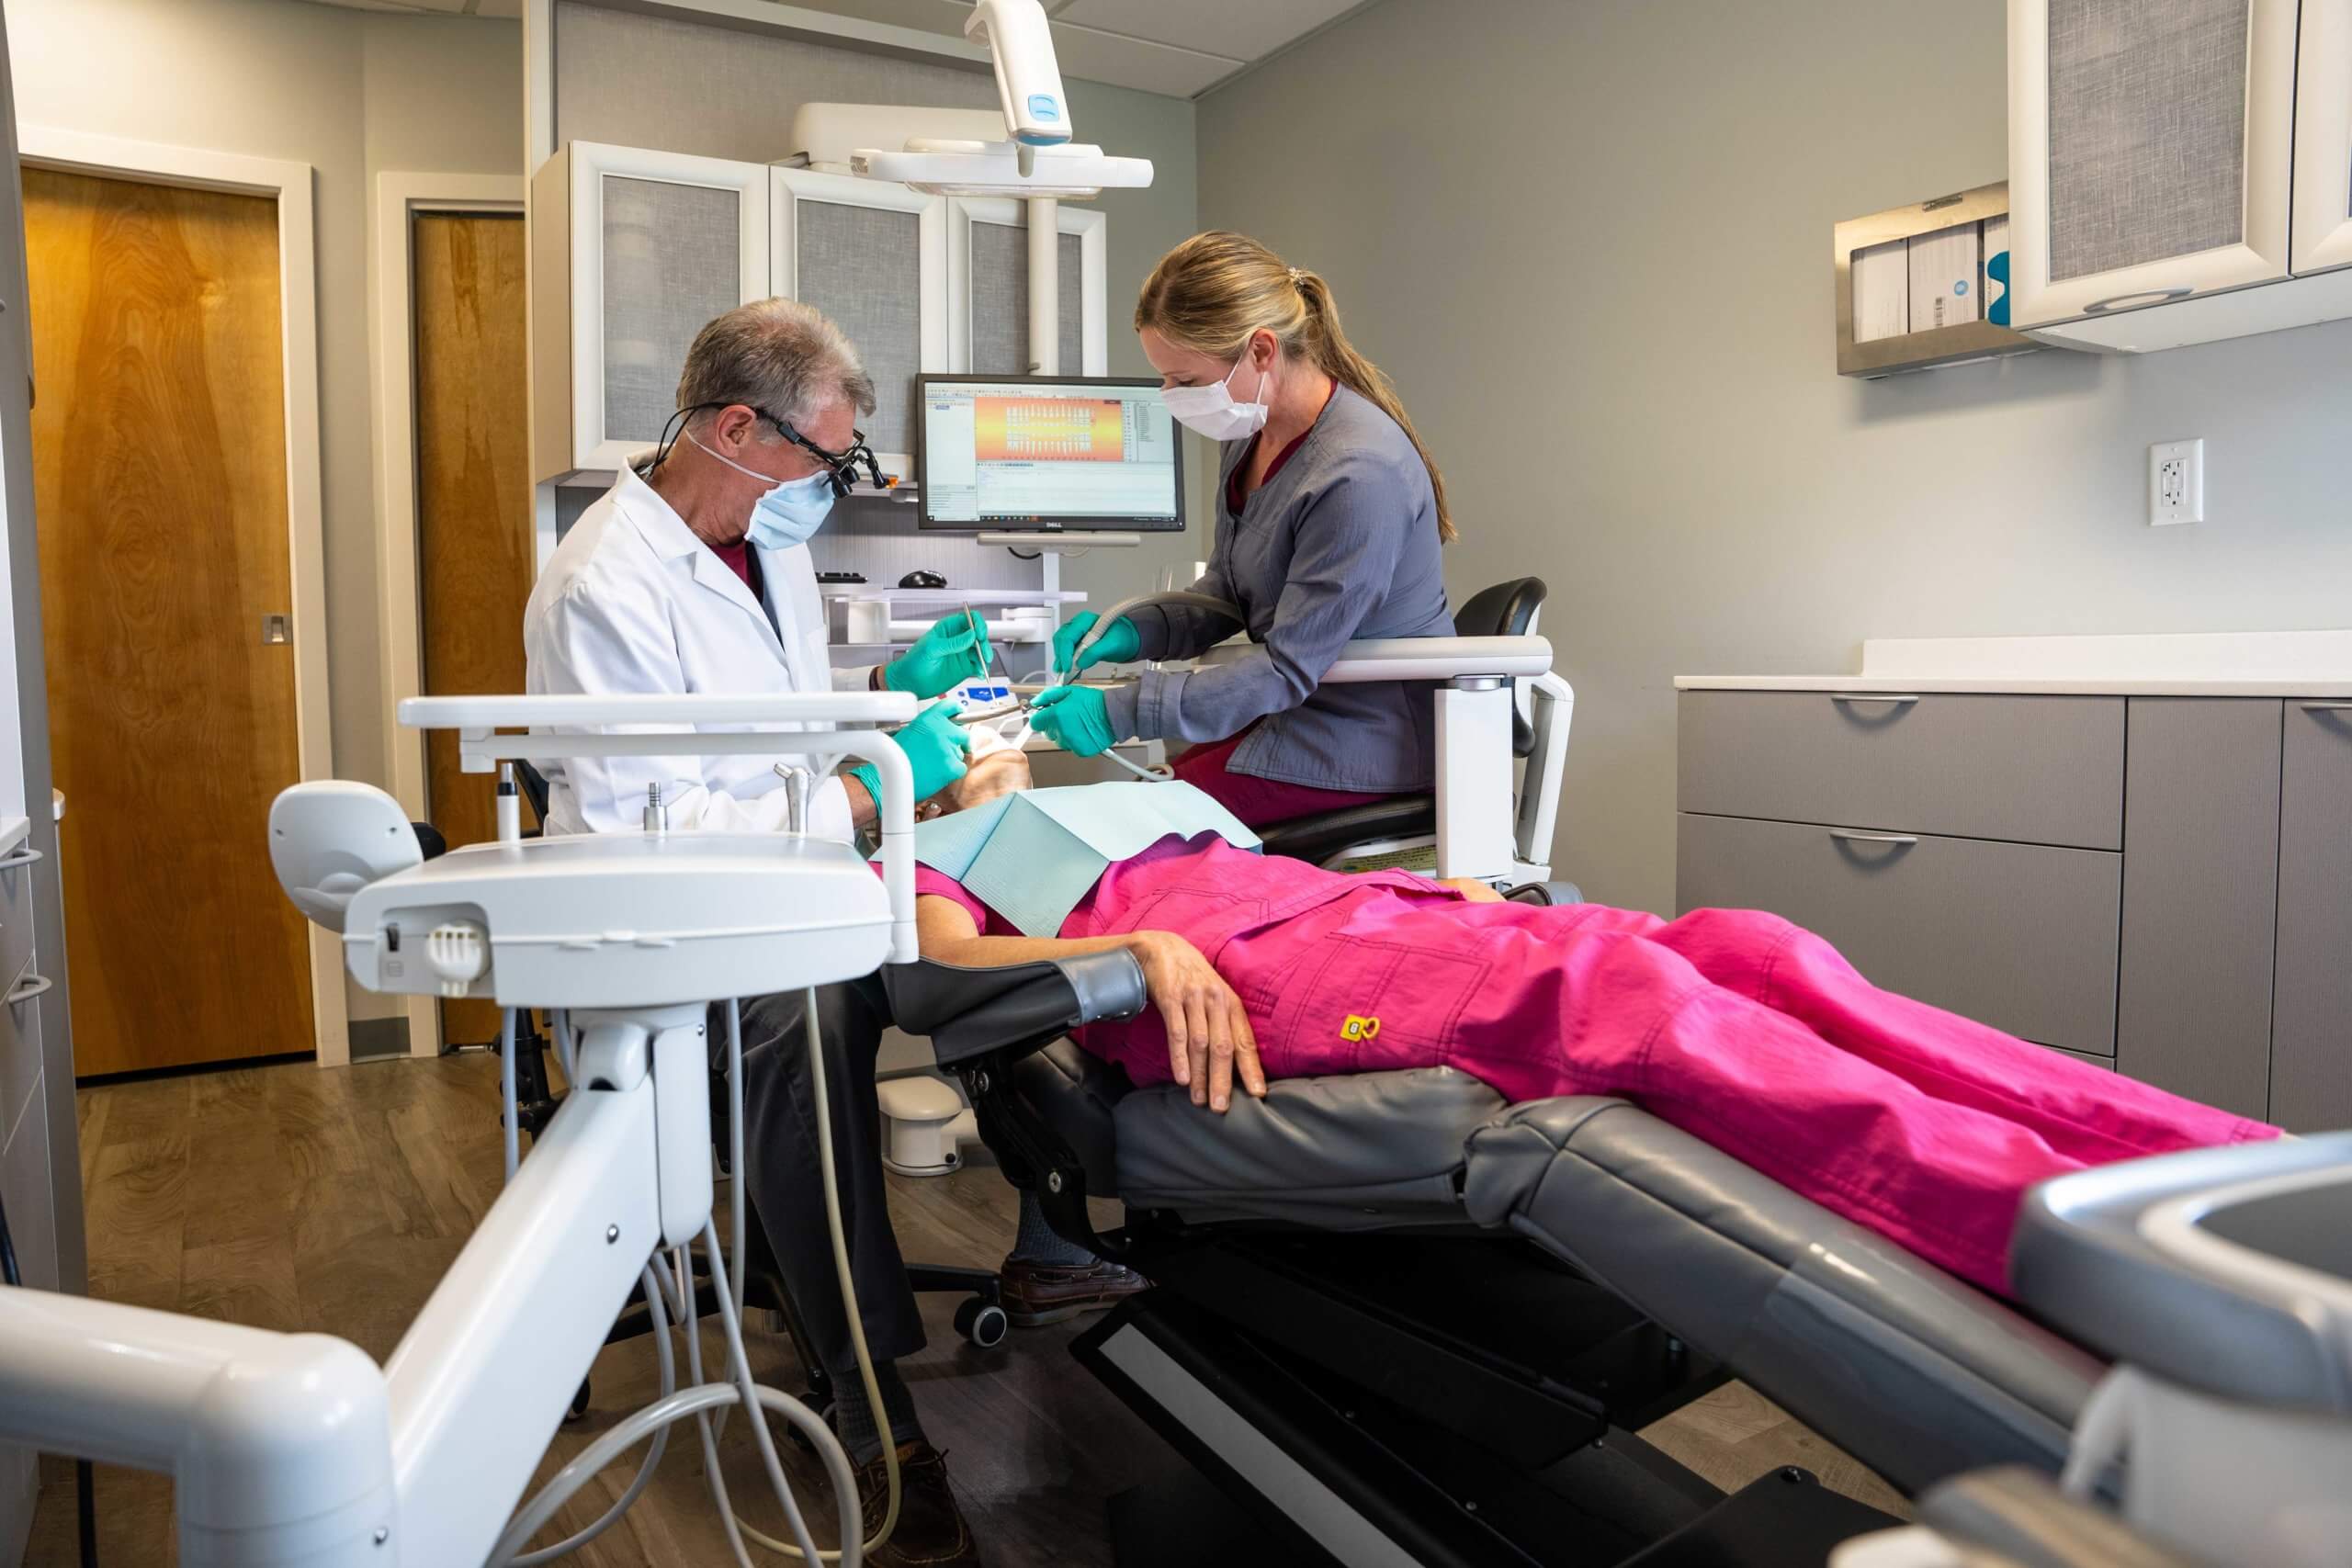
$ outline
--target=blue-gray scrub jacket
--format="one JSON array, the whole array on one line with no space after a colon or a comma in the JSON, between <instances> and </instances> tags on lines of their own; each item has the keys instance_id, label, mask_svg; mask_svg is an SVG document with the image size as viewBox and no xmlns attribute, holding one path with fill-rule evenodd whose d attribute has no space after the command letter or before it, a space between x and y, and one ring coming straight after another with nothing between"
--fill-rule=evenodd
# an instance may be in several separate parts
<instances>
[{"instance_id":1,"label":"blue-gray scrub jacket","mask_svg":"<svg viewBox=\"0 0 2352 1568\"><path fill-rule=\"evenodd\" d=\"M1109 722L1117 734L1204 742L1223 739L1262 719L1228 761L1233 772L1286 783L1359 793L1423 791L1434 783L1434 711L1428 682L1320 685L1343 644L1356 638L1452 636L1454 630L1442 580L1434 498L1426 468L1404 430L1371 401L1340 385L1298 448L1234 516L1227 508L1229 478L1250 446L1248 438L1223 444L1216 535L1208 570L1193 589L1239 604L1253 648L1245 657L1202 670L1150 671L1107 693ZM1133 613L1144 659L1193 658L1233 632L1230 619L1184 606L1150 606Z\"/></svg>"}]
</instances>

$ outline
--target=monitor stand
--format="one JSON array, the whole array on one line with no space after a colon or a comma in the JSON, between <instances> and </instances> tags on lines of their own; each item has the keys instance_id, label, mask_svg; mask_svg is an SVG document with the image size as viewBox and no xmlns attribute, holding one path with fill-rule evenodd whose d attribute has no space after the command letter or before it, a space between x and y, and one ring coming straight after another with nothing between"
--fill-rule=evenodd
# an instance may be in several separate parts
<instances>
[{"instance_id":1,"label":"monitor stand","mask_svg":"<svg viewBox=\"0 0 2352 1568\"><path fill-rule=\"evenodd\" d=\"M1090 532L1046 531L1038 532L981 532L977 542L983 546L1000 546L1018 551L1034 551L1041 558L1043 573L1042 591L1048 595L1060 593L1060 560L1064 555L1083 553L1094 548L1136 548L1142 543L1142 534L1132 532Z\"/></svg>"}]
</instances>

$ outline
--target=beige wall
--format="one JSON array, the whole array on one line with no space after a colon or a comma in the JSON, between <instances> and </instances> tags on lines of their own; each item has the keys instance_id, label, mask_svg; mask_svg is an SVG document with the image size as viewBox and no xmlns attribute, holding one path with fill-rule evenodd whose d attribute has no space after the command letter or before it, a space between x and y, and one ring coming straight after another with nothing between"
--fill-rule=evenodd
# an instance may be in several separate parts
<instances>
[{"instance_id":1,"label":"beige wall","mask_svg":"<svg viewBox=\"0 0 2352 1568\"><path fill-rule=\"evenodd\" d=\"M594 141L754 162L787 155L792 117L804 101L899 103L987 108L998 103L992 77L978 70L878 55L671 18L650 17L564 0L556 10L557 141ZM1073 79L1067 84L1078 135L1114 153L1152 159L1155 183L1146 190L1109 192L1095 204L1107 215L1108 367L1113 375L1149 374L1128 322L1141 282L1162 253L1195 231L1195 141L1192 102ZM1064 581L1102 602L1153 585L1159 567L1206 555L1198 528L1185 536L1149 536L1139 551L1101 551L1069 561ZM978 547L960 540L942 540L942 550L968 553ZM958 569L951 556L939 564L954 580Z\"/></svg>"},{"instance_id":2,"label":"beige wall","mask_svg":"<svg viewBox=\"0 0 2352 1568\"><path fill-rule=\"evenodd\" d=\"M371 368L373 176L384 169L522 174L521 31L514 21L378 15L282 0L8 0L8 34L20 122L306 163L313 167L322 468L334 771L341 776L383 782L386 776L379 635Z\"/></svg>"},{"instance_id":3,"label":"beige wall","mask_svg":"<svg viewBox=\"0 0 2352 1568\"><path fill-rule=\"evenodd\" d=\"M1544 625L1578 694L1558 867L1598 899L1665 910L1673 900L1674 674L1849 670L1864 637L2319 627L2352 626L2352 519L2342 454L2352 418L2352 322L2125 360L2047 351L2013 361L1862 384L1834 375L1829 254L1833 222L2006 175L2004 8L1920 0L1386 0L1199 104L1201 220L1252 231L1331 278L1357 343L1389 371L1446 470L1465 538L1447 554L1453 594L1529 571L1552 586ZM2144 525L2145 446L2187 435L2207 439L2209 523L2158 531Z\"/></svg>"}]
</instances>

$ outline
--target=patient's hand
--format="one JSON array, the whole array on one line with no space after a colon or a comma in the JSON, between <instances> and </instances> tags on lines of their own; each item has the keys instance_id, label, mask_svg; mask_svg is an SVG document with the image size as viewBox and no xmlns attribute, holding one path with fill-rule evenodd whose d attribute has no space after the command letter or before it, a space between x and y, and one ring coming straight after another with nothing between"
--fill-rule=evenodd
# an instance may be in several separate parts
<instances>
[{"instance_id":1,"label":"patient's hand","mask_svg":"<svg viewBox=\"0 0 2352 1568\"><path fill-rule=\"evenodd\" d=\"M1445 878L1441 880L1442 885L1460 892L1467 901L1475 903L1497 903L1506 901L1504 896L1488 884L1475 878Z\"/></svg>"},{"instance_id":2,"label":"patient's hand","mask_svg":"<svg viewBox=\"0 0 2352 1568\"><path fill-rule=\"evenodd\" d=\"M1175 1081L1190 1088L1192 1100L1221 1113L1227 1110L1237 1072L1245 1090L1257 1099L1266 1094L1266 1082L1253 1033L1241 998L1193 944L1171 931L1136 931L1128 944L1142 966L1148 994L1165 1026Z\"/></svg>"},{"instance_id":3,"label":"patient's hand","mask_svg":"<svg viewBox=\"0 0 2352 1568\"><path fill-rule=\"evenodd\" d=\"M924 805L923 816L930 817L970 808L1004 795L1032 788L1032 778L1024 751L1010 748L979 756L970 762L965 773Z\"/></svg>"}]
</instances>

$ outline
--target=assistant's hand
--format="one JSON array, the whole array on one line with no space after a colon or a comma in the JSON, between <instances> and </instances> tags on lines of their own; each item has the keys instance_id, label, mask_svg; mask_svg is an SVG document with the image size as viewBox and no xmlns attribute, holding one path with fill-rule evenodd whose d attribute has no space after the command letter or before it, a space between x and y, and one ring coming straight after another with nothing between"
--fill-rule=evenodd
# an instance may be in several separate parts
<instances>
[{"instance_id":1,"label":"assistant's hand","mask_svg":"<svg viewBox=\"0 0 2352 1568\"><path fill-rule=\"evenodd\" d=\"M966 771L969 739L964 728L953 722L959 705L948 701L933 704L892 736L907 757L913 777L913 796L916 801L927 800L961 777ZM882 796L877 768L865 762L849 771L861 781L878 809Z\"/></svg>"},{"instance_id":2,"label":"assistant's hand","mask_svg":"<svg viewBox=\"0 0 2352 1568\"><path fill-rule=\"evenodd\" d=\"M1050 688L1035 698L1030 716L1032 727L1066 750L1081 758L1092 758L1110 749L1117 740L1109 721L1106 703L1101 687L1064 685Z\"/></svg>"},{"instance_id":3,"label":"assistant's hand","mask_svg":"<svg viewBox=\"0 0 2352 1568\"><path fill-rule=\"evenodd\" d=\"M1123 615L1109 625L1102 637L1087 650L1082 660L1073 665L1079 645L1100 619L1093 612L1079 614L1057 631L1052 643L1052 669L1057 675L1068 674L1099 662L1128 662L1141 656L1140 634L1131 619Z\"/></svg>"},{"instance_id":4,"label":"assistant's hand","mask_svg":"<svg viewBox=\"0 0 2352 1568\"><path fill-rule=\"evenodd\" d=\"M926 697L937 696L962 681L986 673L992 654L984 618L976 612L956 611L937 620L906 653L885 666L881 678L886 688Z\"/></svg>"},{"instance_id":5,"label":"assistant's hand","mask_svg":"<svg viewBox=\"0 0 2352 1568\"><path fill-rule=\"evenodd\" d=\"M1239 997L1193 944L1174 932L1136 931L1130 947L1142 967L1148 994L1165 1026L1175 1082L1189 1087L1193 1101L1222 1113L1227 1110L1235 1079L1254 1099L1266 1095L1266 1080L1247 1012Z\"/></svg>"}]
</instances>

